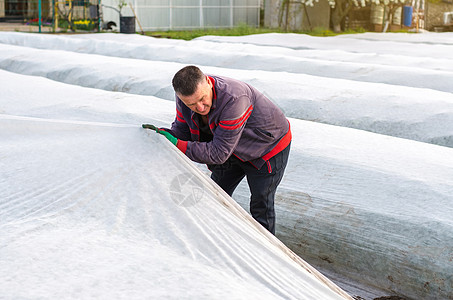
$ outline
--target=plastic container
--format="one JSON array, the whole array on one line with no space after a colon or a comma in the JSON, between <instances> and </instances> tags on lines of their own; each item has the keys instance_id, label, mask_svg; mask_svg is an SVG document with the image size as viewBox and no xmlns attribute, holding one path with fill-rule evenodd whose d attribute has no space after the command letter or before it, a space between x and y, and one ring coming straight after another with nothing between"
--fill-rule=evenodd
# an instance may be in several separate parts
<instances>
[{"instance_id":1,"label":"plastic container","mask_svg":"<svg viewBox=\"0 0 453 300\"><path fill-rule=\"evenodd\" d=\"M413 7L411 6L404 6L403 9L403 25L409 27L411 27L412 23L412 17Z\"/></svg>"},{"instance_id":2,"label":"plastic container","mask_svg":"<svg viewBox=\"0 0 453 300\"><path fill-rule=\"evenodd\" d=\"M122 33L131 34L136 33L135 28L135 17L129 17L131 16L125 17L121 16L120 19L120 33Z\"/></svg>"}]
</instances>

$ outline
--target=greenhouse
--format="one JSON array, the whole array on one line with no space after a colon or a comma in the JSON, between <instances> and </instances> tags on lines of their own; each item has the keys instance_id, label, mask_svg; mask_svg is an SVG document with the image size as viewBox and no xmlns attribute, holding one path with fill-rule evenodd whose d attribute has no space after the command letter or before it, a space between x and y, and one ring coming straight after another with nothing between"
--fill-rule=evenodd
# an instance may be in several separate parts
<instances>
[{"instance_id":1,"label":"greenhouse","mask_svg":"<svg viewBox=\"0 0 453 300\"><path fill-rule=\"evenodd\" d=\"M104 0L101 5L102 9L104 23L113 22L119 25L119 17L135 17L137 25L143 30L181 30L207 28L230 28L238 25L245 24L249 26L256 27L260 25L260 0L155 0L136 0L132 2L113 0Z\"/></svg>"},{"instance_id":2,"label":"greenhouse","mask_svg":"<svg viewBox=\"0 0 453 300\"><path fill-rule=\"evenodd\" d=\"M72 29L85 29L92 30L96 28L111 29L120 31L120 24L127 25L131 28L131 33L139 30L143 31L164 30L181 30L209 28L230 28L240 25L245 25L253 27L258 27L260 23L261 0L133 0L43 0L39 1L33 0L0 0L0 21L22 21L37 22L39 18L46 25L56 28L61 27L68 27ZM86 29L76 25L80 22L90 24Z\"/></svg>"}]
</instances>

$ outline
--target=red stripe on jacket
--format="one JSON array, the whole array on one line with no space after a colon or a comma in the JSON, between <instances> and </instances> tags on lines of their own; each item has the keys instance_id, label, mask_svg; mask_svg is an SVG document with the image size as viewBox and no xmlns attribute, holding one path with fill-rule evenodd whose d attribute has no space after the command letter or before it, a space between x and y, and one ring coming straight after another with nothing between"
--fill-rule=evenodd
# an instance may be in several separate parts
<instances>
[{"instance_id":1,"label":"red stripe on jacket","mask_svg":"<svg viewBox=\"0 0 453 300\"><path fill-rule=\"evenodd\" d=\"M265 161L267 161L274 156L286 148L290 143L292 139L291 129L289 125L288 131L280 140L276 146L269 152L262 157Z\"/></svg>"},{"instance_id":2,"label":"red stripe on jacket","mask_svg":"<svg viewBox=\"0 0 453 300\"><path fill-rule=\"evenodd\" d=\"M176 119L181 122L186 123L186 121L185 121L183 116L181 112L177 110L176 111Z\"/></svg>"},{"instance_id":3,"label":"red stripe on jacket","mask_svg":"<svg viewBox=\"0 0 453 300\"><path fill-rule=\"evenodd\" d=\"M247 120L250 116L253 110L253 106L251 105L250 105L246 112L239 118L234 120L227 120L221 121L219 125L223 128L225 129L232 130L236 129L242 126Z\"/></svg>"}]
</instances>

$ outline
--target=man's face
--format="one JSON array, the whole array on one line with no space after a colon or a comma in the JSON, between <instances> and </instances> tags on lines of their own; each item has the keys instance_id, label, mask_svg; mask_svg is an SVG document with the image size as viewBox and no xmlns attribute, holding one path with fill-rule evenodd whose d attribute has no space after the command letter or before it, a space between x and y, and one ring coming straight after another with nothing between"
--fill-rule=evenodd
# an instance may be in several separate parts
<instances>
[{"instance_id":1,"label":"man's face","mask_svg":"<svg viewBox=\"0 0 453 300\"><path fill-rule=\"evenodd\" d=\"M198 86L196 90L193 94L189 96L185 96L178 94L177 95L182 101L185 105L193 111L201 115L207 115L211 108L212 104L212 100L213 94L211 81L206 77L202 82L198 84Z\"/></svg>"}]
</instances>

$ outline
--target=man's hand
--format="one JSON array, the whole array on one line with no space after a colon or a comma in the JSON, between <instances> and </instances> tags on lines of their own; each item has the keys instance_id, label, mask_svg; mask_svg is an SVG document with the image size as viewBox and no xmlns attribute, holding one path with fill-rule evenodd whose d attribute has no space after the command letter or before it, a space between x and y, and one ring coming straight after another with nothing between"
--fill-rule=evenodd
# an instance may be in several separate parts
<instances>
[{"instance_id":1,"label":"man's hand","mask_svg":"<svg viewBox=\"0 0 453 300\"><path fill-rule=\"evenodd\" d=\"M142 124L142 128L155 130L157 133L158 131L160 129L151 124Z\"/></svg>"},{"instance_id":2,"label":"man's hand","mask_svg":"<svg viewBox=\"0 0 453 300\"><path fill-rule=\"evenodd\" d=\"M154 130L158 133L163 135L171 142L176 146L177 146L178 139L172 135L170 133L163 130L161 130L157 127L151 124L143 124L142 127L146 129L149 129Z\"/></svg>"}]
</instances>

